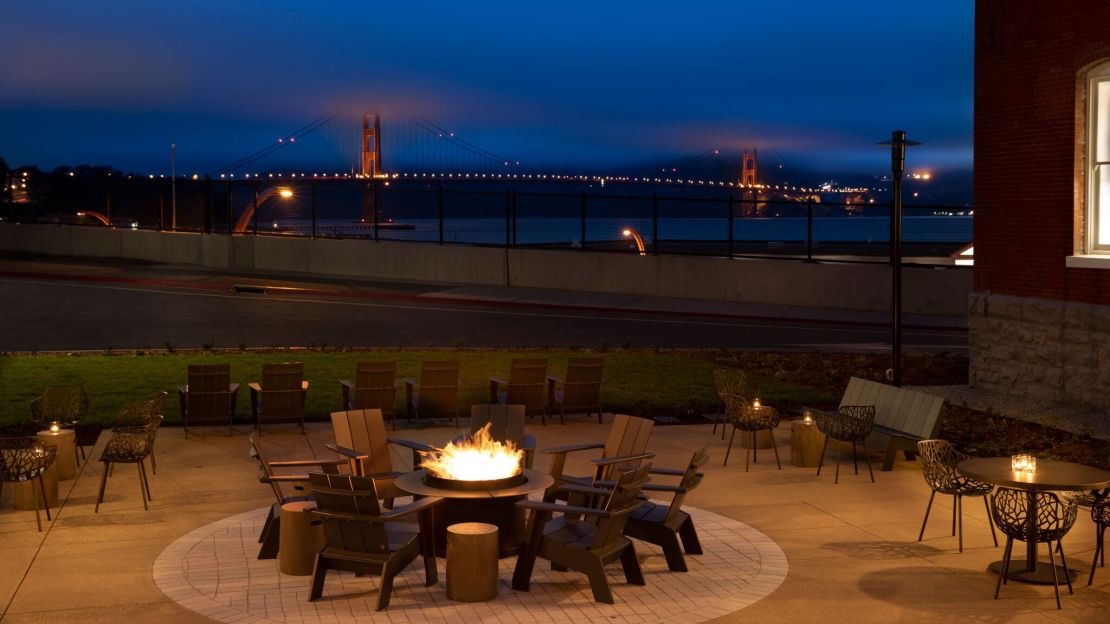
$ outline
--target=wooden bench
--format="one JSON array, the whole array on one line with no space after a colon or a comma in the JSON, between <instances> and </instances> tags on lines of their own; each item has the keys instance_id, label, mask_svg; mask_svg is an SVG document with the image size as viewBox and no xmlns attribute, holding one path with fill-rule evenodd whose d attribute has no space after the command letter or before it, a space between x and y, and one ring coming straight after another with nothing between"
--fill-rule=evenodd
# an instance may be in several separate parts
<instances>
[{"instance_id":1,"label":"wooden bench","mask_svg":"<svg viewBox=\"0 0 1110 624\"><path fill-rule=\"evenodd\" d=\"M839 405L875 405L876 417L872 433L867 439L866 445L869 449L885 452L882 470L892 471L897 451L902 451L907 460L913 460L916 453L916 441L935 438L939 430L944 403L944 398L917 391L905 389L863 379L852 377Z\"/></svg>"}]
</instances>

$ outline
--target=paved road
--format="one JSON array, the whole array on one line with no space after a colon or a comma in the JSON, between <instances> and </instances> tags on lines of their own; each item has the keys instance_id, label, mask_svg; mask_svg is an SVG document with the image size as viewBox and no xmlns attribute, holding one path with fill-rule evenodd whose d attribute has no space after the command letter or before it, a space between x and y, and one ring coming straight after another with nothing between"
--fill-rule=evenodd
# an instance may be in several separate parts
<instances>
[{"instance_id":1,"label":"paved road","mask_svg":"<svg viewBox=\"0 0 1110 624\"><path fill-rule=\"evenodd\" d=\"M35 351L163 348L168 342L176 348L222 347L337 346L598 347L717 347L761 349L887 350L889 329L818 322L785 322L699 318L630 312L584 312L552 309L487 307L477 304L419 302L264 294L239 294L155 286L73 282L0 277L0 351ZM903 340L907 350L966 351L966 331L906 330Z\"/></svg>"}]
</instances>

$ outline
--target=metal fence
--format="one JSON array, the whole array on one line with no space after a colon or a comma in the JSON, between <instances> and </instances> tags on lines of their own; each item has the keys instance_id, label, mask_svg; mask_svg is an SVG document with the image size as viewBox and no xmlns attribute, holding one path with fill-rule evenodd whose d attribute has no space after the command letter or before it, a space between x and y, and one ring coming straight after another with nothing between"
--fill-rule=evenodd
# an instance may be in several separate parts
<instances>
[{"instance_id":1,"label":"metal fence","mask_svg":"<svg viewBox=\"0 0 1110 624\"><path fill-rule=\"evenodd\" d=\"M368 240L653 254L679 254L889 263L890 206L874 198L835 202L819 195L791 198L758 196L739 190L612 188L588 187L569 192L537 187L499 189L340 179L176 180L137 178L110 180L75 178L50 181L49 190L15 201L9 197L0 211L0 217L13 221L247 235L359 238ZM951 265L956 254L971 242L973 212L968 206L906 205L903 220L903 253L907 264Z\"/></svg>"}]
</instances>

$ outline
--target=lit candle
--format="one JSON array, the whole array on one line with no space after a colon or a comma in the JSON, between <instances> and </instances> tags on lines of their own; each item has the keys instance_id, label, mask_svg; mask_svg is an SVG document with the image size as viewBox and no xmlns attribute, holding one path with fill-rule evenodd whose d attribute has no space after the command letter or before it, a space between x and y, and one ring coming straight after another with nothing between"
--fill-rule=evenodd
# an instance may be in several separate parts
<instances>
[{"instance_id":1,"label":"lit candle","mask_svg":"<svg viewBox=\"0 0 1110 624\"><path fill-rule=\"evenodd\" d=\"M1036 459L1034 456L1025 454L1012 455L1011 462L1012 471L1020 473L1035 473L1036 467Z\"/></svg>"},{"instance_id":2,"label":"lit candle","mask_svg":"<svg viewBox=\"0 0 1110 624\"><path fill-rule=\"evenodd\" d=\"M810 411L806 410L804 413L803 423L806 425L813 425L813 420L812 415Z\"/></svg>"},{"instance_id":3,"label":"lit candle","mask_svg":"<svg viewBox=\"0 0 1110 624\"><path fill-rule=\"evenodd\" d=\"M52 422L51 421L49 428L50 432L51 432L55 433L60 431L61 427L60 423L56 421Z\"/></svg>"},{"instance_id":4,"label":"lit candle","mask_svg":"<svg viewBox=\"0 0 1110 624\"><path fill-rule=\"evenodd\" d=\"M758 408L760 408L761 404L760 399L756 397L753 402L753 407Z\"/></svg>"}]
</instances>

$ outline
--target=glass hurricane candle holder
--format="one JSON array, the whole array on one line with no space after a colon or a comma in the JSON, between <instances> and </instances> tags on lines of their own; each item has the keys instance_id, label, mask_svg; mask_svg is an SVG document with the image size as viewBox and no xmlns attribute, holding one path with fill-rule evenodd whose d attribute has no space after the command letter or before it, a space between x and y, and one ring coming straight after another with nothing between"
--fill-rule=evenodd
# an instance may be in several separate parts
<instances>
[{"instance_id":1,"label":"glass hurricane candle holder","mask_svg":"<svg viewBox=\"0 0 1110 624\"><path fill-rule=\"evenodd\" d=\"M1011 464L1013 472L1035 474L1036 466L1036 457L1028 454L1020 454L1011 456Z\"/></svg>"},{"instance_id":2,"label":"glass hurricane candle holder","mask_svg":"<svg viewBox=\"0 0 1110 624\"><path fill-rule=\"evenodd\" d=\"M757 396L753 401L753 407L757 409L761 407L761 403L759 398Z\"/></svg>"},{"instance_id":3,"label":"glass hurricane candle holder","mask_svg":"<svg viewBox=\"0 0 1110 624\"><path fill-rule=\"evenodd\" d=\"M813 419L812 414L809 410L805 410L803 417L803 424L808 426L813 424Z\"/></svg>"},{"instance_id":4,"label":"glass hurricane candle holder","mask_svg":"<svg viewBox=\"0 0 1110 624\"><path fill-rule=\"evenodd\" d=\"M58 433L61 429L61 424L56 421L52 421L49 426L49 431L53 433Z\"/></svg>"}]
</instances>

